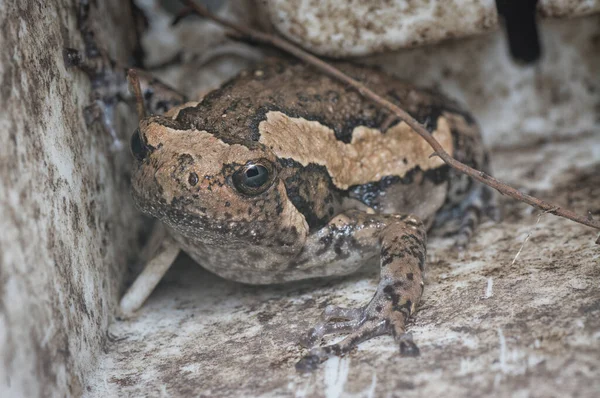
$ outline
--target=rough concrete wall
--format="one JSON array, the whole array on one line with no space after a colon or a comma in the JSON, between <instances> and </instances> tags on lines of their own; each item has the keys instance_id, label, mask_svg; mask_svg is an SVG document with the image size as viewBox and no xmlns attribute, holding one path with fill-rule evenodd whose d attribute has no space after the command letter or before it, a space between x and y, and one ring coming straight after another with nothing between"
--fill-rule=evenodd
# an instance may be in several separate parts
<instances>
[{"instance_id":1,"label":"rough concrete wall","mask_svg":"<svg viewBox=\"0 0 600 398\"><path fill-rule=\"evenodd\" d=\"M482 126L485 142L491 146L506 146L532 144L541 138L564 137L583 131L593 131L600 121L600 13L576 19L546 20L539 24L540 38L543 51L541 59L532 66L523 66L516 63L510 58L505 35L500 31L474 38L446 42L437 45L406 50L364 58L360 62L377 65L392 74L425 86L434 86L465 103Z\"/></svg>"},{"instance_id":2,"label":"rough concrete wall","mask_svg":"<svg viewBox=\"0 0 600 398\"><path fill-rule=\"evenodd\" d=\"M419 0L406 1L402 0L374 0L367 2L359 0L266 0L256 2L270 22L282 35L316 53L330 57L362 56L440 42L444 40L481 34L500 29L500 20L494 0L451 0L441 1ZM600 0L540 0L537 5L538 14L543 17L561 18L586 15L600 11Z\"/></svg>"},{"instance_id":3,"label":"rough concrete wall","mask_svg":"<svg viewBox=\"0 0 600 398\"><path fill-rule=\"evenodd\" d=\"M76 2L71 0L31 1L0 1L0 4L0 175L0 397L76 396L81 393L83 375L93 368L105 342L108 323L118 294L119 284L130 257L137 249L138 216L129 200L127 174L130 155L126 152L110 152L111 140L98 126L88 129L83 121L82 108L89 103L90 85L85 75L77 70L65 70L62 55L63 46L82 48L75 18ZM104 12L98 14L98 23L111 37L113 41L99 39L116 59L127 59L133 43L128 2L115 1L99 2ZM121 122L119 131L130 131L134 127Z\"/></svg>"},{"instance_id":4,"label":"rough concrete wall","mask_svg":"<svg viewBox=\"0 0 600 398\"><path fill-rule=\"evenodd\" d=\"M89 101L89 82L81 72L64 70L61 46L82 47L76 28L74 0L30 1L0 2L0 140L0 368L0 396L65 396L88 392L89 396L188 394L246 395L250 392L268 395L327 396L410 393L414 396L452 392L474 396L497 392L507 395L591 394L598 386L598 305L598 252L588 229L549 217L541 219L511 202L505 224L482 227L467 258L456 258L443 242L433 238L427 294L412 329L425 354L420 362L398 358L396 347L384 338L369 342L348 358L330 361L314 376L297 376L292 365L302 355L295 343L325 303L356 304L369 300L378 277L368 272L345 279L297 286L248 288L216 278L192 264L175 268L136 320L115 323L112 331L119 339L105 346L106 332L126 264L137 251L138 220L129 199L126 171L129 166L129 154L110 152L111 140L98 126L87 130L80 111ZM597 216L597 202L587 202L597 196L597 128L589 135L579 133L598 124L598 16L567 23L551 22L545 47L554 49L539 68L521 68L508 62L501 34L374 58L389 70L428 85L436 83L471 106L481 121L490 143L518 142L531 125L531 138L572 131L575 138L562 146L522 148L517 159L511 150L496 157L497 176L528 188L541 181L547 184L534 187L580 211L590 210ZM228 45L214 28L190 19L175 29L178 35L146 37L148 49L164 55L178 42L196 50L187 66L162 69L161 74L196 97L258 56L238 46L227 47L236 60L225 67L207 68L201 56L207 46ZM123 1L98 2L102 10L96 14L99 40L115 58L127 61L133 39L127 35L129 14ZM97 356L105 352L100 369L88 383L84 376L94 370ZM531 236L516 266L509 266L529 232ZM127 126L119 122L116 130L126 135L135 119ZM574 159L590 161L567 171ZM582 4L557 0L546 4ZM158 2L139 0L150 8ZM160 20L167 27L168 15Z\"/></svg>"},{"instance_id":5,"label":"rough concrete wall","mask_svg":"<svg viewBox=\"0 0 600 398\"><path fill-rule=\"evenodd\" d=\"M200 99L208 92L218 87L224 81L232 77L242 69L252 64L261 58L263 48L251 47L246 44L229 40L221 27L213 23L196 18L185 18L173 27L172 23L174 15L163 7L166 3L176 8L181 5L178 0L135 0L136 5L140 8L148 20L148 26L141 38L141 43L144 49L144 64L154 75L193 99ZM252 25L257 15L251 0L239 0L231 1L207 0L203 3L213 3L212 9L226 17L247 25ZM181 62L170 62L178 55ZM158 65L167 65L160 67L154 67ZM219 6L213 7L217 2Z\"/></svg>"}]
</instances>

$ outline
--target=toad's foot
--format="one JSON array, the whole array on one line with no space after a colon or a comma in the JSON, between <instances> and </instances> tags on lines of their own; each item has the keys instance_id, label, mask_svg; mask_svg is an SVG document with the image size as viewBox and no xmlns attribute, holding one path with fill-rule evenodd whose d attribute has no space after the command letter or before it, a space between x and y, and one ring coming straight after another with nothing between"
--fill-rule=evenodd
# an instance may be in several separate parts
<instances>
[{"instance_id":1,"label":"toad's foot","mask_svg":"<svg viewBox=\"0 0 600 398\"><path fill-rule=\"evenodd\" d=\"M311 349L310 353L299 361L296 365L297 370L303 372L312 371L322 362L333 355L342 356L353 350L359 343L378 336L391 334L400 348L400 355L410 357L414 357L420 354L419 348L414 343L411 335L405 332L405 321L414 308L410 300L403 300L396 296L392 289L386 289L389 291L378 291L369 305L363 308L351 309L335 307L327 307L322 316L324 320L311 329L301 343L309 348L319 341L326 335L338 333L350 333L341 342Z\"/></svg>"},{"instance_id":2,"label":"toad's foot","mask_svg":"<svg viewBox=\"0 0 600 398\"><path fill-rule=\"evenodd\" d=\"M381 279L374 297L366 306L354 309L335 307L327 307L323 313L321 321L311 329L302 342L306 346L312 346L321 340L325 335L344 332L349 333L341 342L322 347L313 348L308 355L297 363L296 369L300 371L309 371L314 369L323 361L333 355L345 355L361 342L380 335L391 334L399 345L401 354L405 356L419 356L419 350L405 330L406 321L415 310L423 291L423 281L422 276L425 258L425 228L417 219L408 217L390 224L381 233Z\"/></svg>"}]
</instances>

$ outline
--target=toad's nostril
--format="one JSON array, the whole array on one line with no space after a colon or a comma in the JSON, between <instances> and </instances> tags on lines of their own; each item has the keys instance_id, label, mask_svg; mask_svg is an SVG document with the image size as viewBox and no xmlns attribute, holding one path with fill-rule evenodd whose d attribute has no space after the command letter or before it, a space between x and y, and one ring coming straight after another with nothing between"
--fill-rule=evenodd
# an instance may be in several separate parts
<instances>
[{"instance_id":1,"label":"toad's nostril","mask_svg":"<svg viewBox=\"0 0 600 398\"><path fill-rule=\"evenodd\" d=\"M139 129L136 129L131 138L130 143L130 148L133 155L137 160L142 161L147 155L149 151L147 147L143 142L140 135Z\"/></svg>"}]
</instances>

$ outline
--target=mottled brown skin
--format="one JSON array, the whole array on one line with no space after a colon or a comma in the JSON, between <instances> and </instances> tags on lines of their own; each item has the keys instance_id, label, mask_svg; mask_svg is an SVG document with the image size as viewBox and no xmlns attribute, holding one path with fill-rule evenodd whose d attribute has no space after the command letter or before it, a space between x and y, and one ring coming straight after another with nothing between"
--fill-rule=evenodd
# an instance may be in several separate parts
<instances>
[{"instance_id":1,"label":"mottled brown skin","mask_svg":"<svg viewBox=\"0 0 600 398\"><path fill-rule=\"evenodd\" d=\"M466 243L481 211L489 205L491 195L436 160L427 160L431 152L421 149L418 156L405 151L419 146L417 134L402 136L404 141L389 142L393 152L343 163L337 148L342 148L352 155L358 146L357 127L362 126L376 129L389 124L388 114L363 98L356 92L302 64L282 60L270 62L243 73L197 103L181 106L165 115L145 118L134 136L134 153L137 158L132 180L134 199L141 210L161 220L184 251L207 269L228 279L255 284L265 284L351 273L370 259L379 257L382 279L371 303L357 309L328 308L323 319L306 337L305 342L311 346L327 333L342 331L351 333L342 343L315 349L297 365L299 369L310 369L331 354L345 354L359 342L377 335L389 333L395 336L404 354L415 355L419 351L404 333L406 319L414 312L422 293L426 250L426 230L437 220L437 224L467 215L460 233ZM435 92L417 88L372 69L342 64L340 68L416 116L432 133L443 134L443 126L451 136L449 144L453 157L475 168L486 169L485 156L477 126L470 116L454 102ZM236 184L236 178L251 168L253 163L263 165L269 170L259 193L248 194ZM382 175L368 168L391 163L398 174ZM361 184L349 185L355 176L343 168L356 166ZM275 116L287 123L296 136L286 133L289 126L268 123ZM398 123L391 123L382 134L390 133ZM332 136L341 141L344 145L330 145ZM314 134L314 142L297 134ZM377 138L369 129L364 140Z\"/></svg>"}]
</instances>

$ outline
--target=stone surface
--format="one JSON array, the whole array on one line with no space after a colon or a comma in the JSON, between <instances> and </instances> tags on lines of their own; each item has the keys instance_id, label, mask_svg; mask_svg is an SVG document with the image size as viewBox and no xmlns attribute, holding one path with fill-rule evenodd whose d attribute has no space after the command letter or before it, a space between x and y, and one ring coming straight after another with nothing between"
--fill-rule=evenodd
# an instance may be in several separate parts
<instances>
[{"instance_id":1,"label":"stone surface","mask_svg":"<svg viewBox=\"0 0 600 398\"><path fill-rule=\"evenodd\" d=\"M89 104L90 84L86 76L78 70L65 70L62 46L82 48L82 42L76 26L74 0L53 0L49 1L0 1L0 172L0 397L77 396L81 394L83 376L91 371L104 346L107 328L119 295L120 283L132 255L138 251L137 238L140 219L129 198L127 172L130 162L128 151L111 152L112 138L97 126L87 129L83 117L83 107ZM116 59L127 60L136 38L131 34L129 4L115 0L102 3L96 22L105 29L97 37ZM123 138L134 127L130 124L117 123Z\"/></svg>"},{"instance_id":2,"label":"stone surface","mask_svg":"<svg viewBox=\"0 0 600 398\"><path fill-rule=\"evenodd\" d=\"M592 14L600 11L600 0L539 0L538 7L538 12L542 17L559 18L566 18Z\"/></svg>"},{"instance_id":3,"label":"stone surface","mask_svg":"<svg viewBox=\"0 0 600 398\"><path fill-rule=\"evenodd\" d=\"M418 358L401 358L391 337L381 337L362 344L356 352L342 359L331 358L312 374L299 375L293 365L305 352L296 341L312 324L326 305L356 306L368 302L377 286L377 268L367 269L350 277L271 287L251 287L222 280L182 257L134 320L112 324L110 331L112 341L95 377L88 382L88 397L121 396L202 396L391 397L448 396L595 397L600 387L600 246L593 244L598 234L588 228L548 215L543 215L513 201L503 200L505 219L500 225L489 222L482 226L467 252L459 256L450 246L452 241L438 237L430 239L427 280L424 297L410 329L423 354ZM565 141L523 148L508 148L495 152L494 165L498 177L583 213L600 216L600 130Z\"/></svg>"},{"instance_id":4,"label":"stone surface","mask_svg":"<svg viewBox=\"0 0 600 398\"><path fill-rule=\"evenodd\" d=\"M81 109L89 103L90 83L81 72L63 68L62 46L82 48L76 26L74 1L54 0L47 2L0 2L0 140L0 303L0 396L241 396L451 396L594 396L600 387L600 307L600 249L591 230L504 200L506 219L502 224L484 224L467 253L459 256L449 248L450 240L432 237L425 297L411 329L424 354L418 359L400 358L391 338L384 337L368 342L346 358L328 360L314 375L296 375L293 365L304 352L296 342L326 304L357 305L371 298L378 278L369 268L350 277L285 286L251 287L220 280L183 257L134 320L110 324L126 267L137 254L140 221L129 198L127 175L130 159L127 152L111 152L112 139L99 127L86 128ZM469 105L482 124L487 142L495 145L494 175L577 210L600 218L600 159L599 16L575 20L545 22L541 27L545 54L539 66L524 68L511 63L501 33L363 59L424 85L436 85ZM227 41L219 28L190 17L174 28L169 25L172 16L160 10L158 0L135 0L148 15L149 29L142 39L149 67L164 79L196 99L266 52ZM101 2L95 25L97 37L113 57L125 62L130 60L134 39L126 2ZM597 12L598 1L540 0L547 16L561 16ZM261 19L260 10L240 1L220 11L249 24ZM123 107L116 129L124 140L136 119Z\"/></svg>"},{"instance_id":5,"label":"stone surface","mask_svg":"<svg viewBox=\"0 0 600 398\"><path fill-rule=\"evenodd\" d=\"M498 17L494 0L465 0L431 1L427 0L407 1L402 0L394 1L379 0L366 2L358 0L305 0L292 2L283 0L269 0L258 2L269 16L270 21L278 32L293 41L318 54L337 57L360 56L438 42L445 39L479 34L498 28Z\"/></svg>"},{"instance_id":6,"label":"stone surface","mask_svg":"<svg viewBox=\"0 0 600 398\"><path fill-rule=\"evenodd\" d=\"M141 38L145 53L144 66L163 81L178 89L192 99L199 99L211 90L217 88L223 81L232 77L241 69L252 64L261 58L263 51L259 48L227 39L223 29L215 24L192 16L185 18L173 27L172 23L176 12L181 5L179 0L135 0L136 4L144 13L148 20L148 27ZM251 4L251 0L236 0L232 2L215 1L220 6L211 8L225 17L247 25L253 25L258 17L256 8ZM169 4L169 8L161 7Z\"/></svg>"},{"instance_id":7,"label":"stone surface","mask_svg":"<svg viewBox=\"0 0 600 398\"><path fill-rule=\"evenodd\" d=\"M392 74L424 86L434 86L463 102L471 110L482 127L485 142L492 146L531 144L540 139L558 138L583 131L592 131L600 122L600 13L574 20L561 20L543 21L539 27L543 51L542 58L533 66L523 66L516 64L509 56L505 36L501 31L475 38L454 41L426 47L369 57L358 61L378 66Z\"/></svg>"},{"instance_id":8,"label":"stone surface","mask_svg":"<svg viewBox=\"0 0 600 398\"><path fill-rule=\"evenodd\" d=\"M366 2L358 0L303 0L290 2L285 0L265 0L256 2L277 31L289 39L318 54L337 57L361 56L435 43L448 39L482 34L499 29L499 18L494 0L452 0L442 1L416 0L379 0ZM600 0L541 0L538 5L539 16L558 18L581 16L600 11Z\"/></svg>"}]
</instances>

